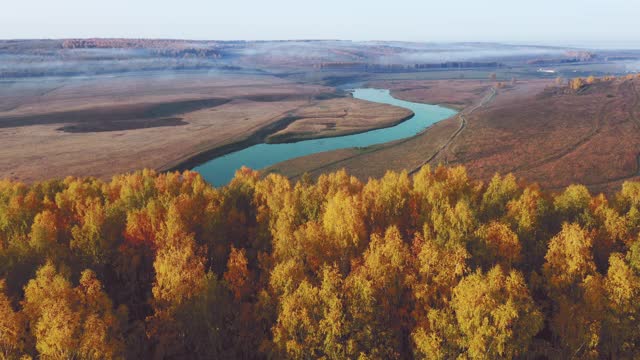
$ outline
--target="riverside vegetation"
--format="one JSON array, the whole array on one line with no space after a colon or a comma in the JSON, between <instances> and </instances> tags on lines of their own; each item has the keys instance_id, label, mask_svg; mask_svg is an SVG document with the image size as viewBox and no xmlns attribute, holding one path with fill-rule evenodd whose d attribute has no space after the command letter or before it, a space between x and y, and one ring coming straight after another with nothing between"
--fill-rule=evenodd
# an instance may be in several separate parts
<instances>
[{"instance_id":1,"label":"riverside vegetation","mask_svg":"<svg viewBox=\"0 0 640 360\"><path fill-rule=\"evenodd\" d=\"M586 358L631 358L640 356L640 304L637 300L640 290L640 183L626 182L615 196L593 195L582 185L573 185L553 195L509 176L496 175L487 185L469 178L463 167L425 167L414 175L392 172L364 183L342 171L293 183L276 173L264 177L244 167L226 187L212 188L195 172L158 173L148 170L116 176L110 181L72 177L27 185L10 181L0 181L0 356L9 359L216 358L435 359Z\"/></svg>"}]
</instances>

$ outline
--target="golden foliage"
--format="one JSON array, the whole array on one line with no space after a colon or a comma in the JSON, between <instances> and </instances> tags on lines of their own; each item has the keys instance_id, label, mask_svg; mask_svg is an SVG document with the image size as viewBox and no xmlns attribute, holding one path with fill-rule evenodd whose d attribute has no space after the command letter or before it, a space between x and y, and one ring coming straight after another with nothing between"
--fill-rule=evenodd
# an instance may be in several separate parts
<instances>
[{"instance_id":1,"label":"golden foliage","mask_svg":"<svg viewBox=\"0 0 640 360\"><path fill-rule=\"evenodd\" d=\"M476 253L476 257L484 264L500 264L505 269L513 268L511 267L521 260L521 252L522 248L517 235L504 223L494 221L486 225L482 226L478 229L477 233L480 239L479 249Z\"/></svg>"},{"instance_id":2,"label":"golden foliage","mask_svg":"<svg viewBox=\"0 0 640 360\"><path fill-rule=\"evenodd\" d=\"M542 329L543 317L532 299L522 274L514 270L506 275L499 265L484 274L477 272L463 279L454 289L452 303L452 307L456 315L457 323L462 335L460 345L471 359L502 358L513 358L526 353L533 337Z\"/></svg>"},{"instance_id":3,"label":"golden foliage","mask_svg":"<svg viewBox=\"0 0 640 360\"><path fill-rule=\"evenodd\" d=\"M121 358L362 358L472 359L540 357L559 358L632 358L640 356L640 306L636 299L640 294L640 183L626 182L616 197L594 196L584 186L572 185L556 195L518 181L513 175L495 175L488 184L469 179L464 167L425 167L413 175L392 172L364 183L342 171L322 175L314 182L307 176L295 184L279 174L265 176L244 167L226 187L212 188L195 172L159 173L149 170L114 177L111 181L75 177L30 185L0 180L0 279L0 345L0 357L108 359ZM580 87L603 79L585 79Z\"/></svg>"},{"instance_id":4,"label":"golden foliage","mask_svg":"<svg viewBox=\"0 0 640 360\"><path fill-rule=\"evenodd\" d=\"M543 270L551 289L563 291L566 288L580 283L589 275L595 274L596 269L591 250L593 241L590 235L577 224L572 224L564 223L562 227L562 231L550 241Z\"/></svg>"},{"instance_id":5,"label":"golden foliage","mask_svg":"<svg viewBox=\"0 0 640 360\"><path fill-rule=\"evenodd\" d=\"M0 279L0 356L7 359L18 358L24 350L26 334L25 321L23 314L14 310L10 300L5 293L5 281Z\"/></svg>"}]
</instances>

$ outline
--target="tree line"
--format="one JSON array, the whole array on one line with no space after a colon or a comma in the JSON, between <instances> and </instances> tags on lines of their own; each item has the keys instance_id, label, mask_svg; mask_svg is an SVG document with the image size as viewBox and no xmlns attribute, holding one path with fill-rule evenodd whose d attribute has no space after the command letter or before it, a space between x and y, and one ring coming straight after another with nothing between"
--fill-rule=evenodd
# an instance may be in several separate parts
<instances>
[{"instance_id":1,"label":"tree line","mask_svg":"<svg viewBox=\"0 0 640 360\"><path fill-rule=\"evenodd\" d=\"M29 184L0 180L0 357L8 359L260 358L389 359L633 358L640 356L640 301L640 182L626 182L614 197L591 194L585 186L573 185L556 194L508 176L497 175L486 184L468 178L464 167L425 167L415 174L388 172L384 177L363 182L342 171L322 175L315 181L306 176L294 183L276 173L261 178L258 172L243 168L226 187L212 188L195 172L158 173L148 170L116 176L110 181L75 177Z\"/></svg>"},{"instance_id":2,"label":"tree line","mask_svg":"<svg viewBox=\"0 0 640 360\"><path fill-rule=\"evenodd\" d=\"M578 91L586 86L591 85L598 83L605 82L610 82L618 79L625 80L632 80L638 78L640 78L640 74L628 74L628 75L617 77L612 75L608 75L600 77L596 77L592 75L586 78L579 77L573 78L568 80L568 88L573 91ZM555 81L556 85L562 86L565 81L562 77L557 77Z\"/></svg>"}]
</instances>

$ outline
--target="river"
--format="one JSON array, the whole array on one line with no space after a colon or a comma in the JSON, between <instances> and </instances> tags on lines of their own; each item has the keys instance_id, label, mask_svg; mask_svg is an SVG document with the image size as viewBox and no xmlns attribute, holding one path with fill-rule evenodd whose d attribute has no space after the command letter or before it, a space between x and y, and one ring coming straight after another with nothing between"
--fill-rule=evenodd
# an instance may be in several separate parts
<instances>
[{"instance_id":1,"label":"river","mask_svg":"<svg viewBox=\"0 0 640 360\"><path fill-rule=\"evenodd\" d=\"M435 123L455 115L456 111L445 107L399 100L391 96L389 90L364 88L360 88L353 91L353 97L364 100L393 105L409 109L415 113L413 117L401 123L391 127L373 130L357 134L328 138L298 141L293 143L273 144L264 143L248 147L211 160L193 169L203 176L205 180L215 186L226 185L233 177L236 171L243 166L255 169L261 169L286 160L316 153L345 148L362 147L393 141L413 136Z\"/></svg>"}]
</instances>

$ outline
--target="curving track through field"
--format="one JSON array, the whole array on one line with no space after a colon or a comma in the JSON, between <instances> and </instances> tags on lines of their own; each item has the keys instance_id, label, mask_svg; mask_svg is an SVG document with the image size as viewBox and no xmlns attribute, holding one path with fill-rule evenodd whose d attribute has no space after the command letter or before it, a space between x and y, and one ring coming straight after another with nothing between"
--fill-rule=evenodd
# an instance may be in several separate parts
<instances>
[{"instance_id":1,"label":"curving track through field","mask_svg":"<svg viewBox=\"0 0 640 360\"><path fill-rule=\"evenodd\" d=\"M439 148L429 157L419 165L413 169L409 173L410 175L415 173L434 159L439 155L445 151L446 151L449 146L458 136L466 127L467 123L464 110L458 116L461 121L459 128L452 134L445 144L444 144ZM475 105L466 112L466 115L469 115L479 108L486 105L492 101L495 97L497 93L495 87L490 88L490 93L486 95L479 103Z\"/></svg>"},{"instance_id":2,"label":"curving track through field","mask_svg":"<svg viewBox=\"0 0 640 360\"><path fill-rule=\"evenodd\" d=\"M522 172L531 170L560 159L575 151L580 147L588 142L601 132L609 107L613 104L615 100L611 100L602 105L599 111L591 130L576 142L570 145L564 149L552 154L533 162L519 165L510 170L510 172Z\"/></svg>"},{"instance_id":3,"label":"curving track through field","mask_svg":"<svg viewBox=\"0 0 640 360\"><path fill-rule=\"evenodd\" d=\"M628 84L630 88L633 99L629 111L629 118L634 124L636 128L640 130L640 118L638 118L636 109L640 104L640 94L638 91L637 87L633 81L625 81L622 85ZM589 183L583 184L588 187L597 187L611 185L611 184L636 178L640 176L640 153L636 157L636 169L632 174L617 177L601 181ZM551 187L550 190L557 190L565 187ZM611 103L609 102L604 104L602 110ZM603 114L607 112L601 111L600 114ZM572 149L577 149L577 146ZM535 167L543 165L541 164Z\"/></svg>"}]
</instances>

